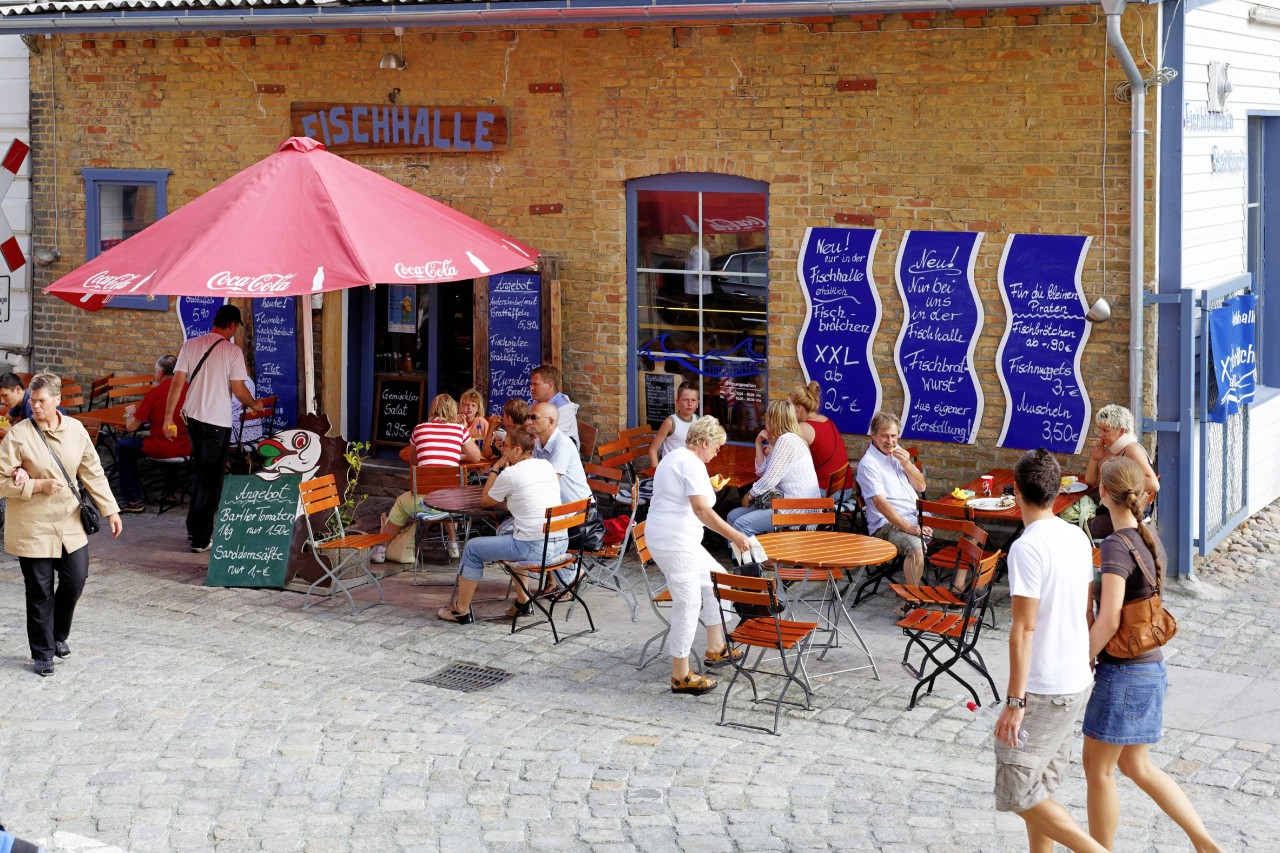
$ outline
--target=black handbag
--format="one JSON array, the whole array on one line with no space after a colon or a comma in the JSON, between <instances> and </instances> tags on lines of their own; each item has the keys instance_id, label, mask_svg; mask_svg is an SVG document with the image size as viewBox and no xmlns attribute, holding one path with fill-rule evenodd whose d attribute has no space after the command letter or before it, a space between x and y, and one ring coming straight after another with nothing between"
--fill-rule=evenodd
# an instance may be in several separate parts
<instances>
[{"instance_id":1,"label":"black handbag","mask_svg":"<svg viewBox=\"0 0 1280 853\"><path fill-rule=\"evenodd\" d=\"M785 588L775 580L774 593L777 605L769 607L758 605L734 603L734 609L742 619L757 618L780 614L786 610L788 603ZM734 566L734 574L759 578L764 576L763 565L759 562L749 562Z\"/></svg>"},{"instance_id":2,"label":"black handbag","mask_svg":"<svg viewBox=\"0 0 1280 853\"><path fill-rule=\"evenodd\" d=\"M751 506L755 509L771 509L774 498L783 498L783 494L780 490L772 489L761 494L751 495Z\"/></svg>"},{"instance_id":3,"label":"black handbag","mask_svg":"<svg viewBox=\"0 0 1280 853\"><path fill-rule=\"evenodd\" d=\"M81 522L86 535L96 534L101 528L101 513L93 499L82 485L78 488L76 482L72 480L59 457L52 450L43 431L34 421L32 426L45 444L58 468L62 473L78 502Z\"/></svg>"},{"instance_id":4,"label":"black handbag","mask_svg":"<svg viewBox=\"0 0 1280 853\"><path fill-rule=\"evenodd\" d=\"M593 501L588 505L584 522L571 532L569 543L569 550L589 552L599 551L604 548L605 526Z\"/></svg>"}]
</instances>

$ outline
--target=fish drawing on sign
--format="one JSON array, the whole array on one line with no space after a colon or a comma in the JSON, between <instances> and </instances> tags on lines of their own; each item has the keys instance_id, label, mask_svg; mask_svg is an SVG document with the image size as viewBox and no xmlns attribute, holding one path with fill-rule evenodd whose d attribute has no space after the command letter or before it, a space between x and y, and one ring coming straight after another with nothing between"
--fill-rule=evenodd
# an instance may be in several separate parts
<instances>
[{"instance_id":1,"label":"fish drawing on sign","mask_svg":"<svg viewBox=\"0 0 1280 853\"><path fill-rule=\"evenodd\" d=\"M257 452L264 460L264 467L255 476L267 481L272 481L285 474L301 474L304 480L311 478L319 468L322 452L320 437L311 431L293 428L258 442Z\"/></svg>"}]
</instances>

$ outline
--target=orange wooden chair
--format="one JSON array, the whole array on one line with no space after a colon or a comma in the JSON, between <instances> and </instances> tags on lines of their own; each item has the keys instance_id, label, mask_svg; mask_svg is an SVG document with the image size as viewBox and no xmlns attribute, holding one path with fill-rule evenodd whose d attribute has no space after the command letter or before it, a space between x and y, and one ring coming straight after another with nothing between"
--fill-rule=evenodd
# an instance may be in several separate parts
<instances>
[{"instance_id":1,"label":"orange wooden chair","mask_svg":"<svg viewBox=\"0 0 1280 853\"><path fill-rule=\"evenodd\" d=\"M309 609L313 603L311 596L314 590L327 580L331 583L330 591L341 591L352 605L352 615L385 602L385 595L378 579L368 567L372 548L388 543L393 537L380 533L346 533L338 508L342 503L332 473L301 482L299 486L308 535L309 551L324 574L308 586L303 609ZM378 593L377 601L358 605L350 589L371 583ZM315 517L331 511L332 533L328 522Z\"/></svg>"},{"instance_id":2,"label":"orange wooden chair","mask_svg":"<svg viewBox=\"0 0 1280 853\"><path fill-rule=\"evenodd\" d=\"M719 572L711 572L714 595L721 604L721 619L730 648L735 645L759 649L754 662L749 664L747 650L739 657L730 656L735 673L724 690L720 725L753 729L777 735L782 705L786 704L812 711L811 690L803 664L803 654L819 623L784 620L776 612L780 607L776 593L776 582L773 578L743 576ZM774 718L772 728L739 721L726 721L728 703L734 685L740 676L745 676L752 689L753 701L760 701L755 679L757 675L783 678L783 684L774 700ZM763 608L772 615L743 619L732 631L728 628L724 607L725 603L751 605ZM765 652L776 651L783 672L761 669ZM804 692L804 703L786 700L787 692L794 683Z\"/></svg>"},{"instance_id":3,"label":"orange wooden chair","mask_svg":"<svg viewBox=\"0 0 1280 853\"><path fill-rule=\"evenodd\" d=\"M471 522L470 516L458 516L447 512L432 510L423 510L421 499L435 491L448 488L457 488L464 484L464 473L461 465L438 465L422 466L414 465L410 471L410 488L413 497L414 515L414 549L413 584L418 584L418 576L422 568L421 550L424 543L423 528L437 527L440 535L441 548L447 553L448 533L452 525L460 550L470 536ZM449 586L456 584L456 568L450 567ZM462 536L457 535L456 526L460 521L463 527Z\"/></svg>"},{"instance_id":4,"label":"orange wooden chair","mask_svg":"<svg viewBox=\"0 0 1280 853\"><path fill-rule=\"evenodd\" d=\"M544 540L541 560L534 562L503 561L500 565L523 590L531 603L544 617L540 620L517 625L520 615L518 607L512 618L512 634L542 624L550 625L555 645L562 640L596 630L589 608L578 592L583 577L581 552L568 551L561 556L548 556L550 541L554 534L562 532L566 535L585 522L591 498L584 499L548 508L543 526ZM556 626L554 615L556 604L571 601L582 606L590 628L562 637ZM566 581L557 572L573 570L573 577Z\"/></svg>"},{"instance_id":5,"label":"orange wooden chair","mask_svg":"<svg viewBox=\"0 0 1280 853\"><path fill-rule=\"evenodd\" d=\"M134 397L140 399L154 387L154 374L139 374L127 376L112 376L108 378L107 398L113 406Z\"/></svg>"},{"instance_id":6,"label":"orange wooden chair","mask_svg":"<svg viewBox=\"0 0 1280 853\"><path fill-rule=\"evenodd\" d=\"M639 603L635 590L630 581L622 572L628 546L636 520L639 498L638 489L632 489L628 515L629 521L622 540L618 543L607 545L596 551L584 551L581 556L585 583L618 593L623 599L631 613L633 623L638 621ZM621 472L616 469L587 463L584 467L589 487L598 507L604 498L608 499L612 510L611 515L616 515L619 509L628 508L618 498L621 482ZM576 602L570 604L569 617L571 618Z\"/></svg>"}]
</instances>

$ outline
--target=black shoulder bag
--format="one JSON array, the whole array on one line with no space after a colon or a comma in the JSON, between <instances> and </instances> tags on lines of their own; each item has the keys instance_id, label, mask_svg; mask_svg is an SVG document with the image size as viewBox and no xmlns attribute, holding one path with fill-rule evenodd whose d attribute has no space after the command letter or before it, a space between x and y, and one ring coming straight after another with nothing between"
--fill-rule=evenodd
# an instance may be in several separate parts
<instances>
[{"instance_id":1,"label":"black shoulder bag","mask_svg":"<svg viewBox=\"0 0 1280 853\"><path fill-rule=\"evenodd\" d=\"M227 340L226 338L220 338L220 340L214 342L206 351L197 364L195 368L188 377L186 384L189 389L199 373L205 362L211 354L213 349L217 347L218 344ZM181 412L176 412L175 417L182 417Z\"/></svg>"},{"instance_id":2,"label":"black shoulder bag","mask_svg":"<svg viewBox=\"0 0 1280 853\"><path fill-rule=\"evenodd\" d=\"M84 530L87 535L96 534L101 528L101 515L99 509L91 496L82 486L78 488L75 481L70 477L58 455L53 451L46 438L43 431L33 419L31 425L42 439L59 469L62 473L78 502L81 521Z\"/></svg>"}]
</instances>

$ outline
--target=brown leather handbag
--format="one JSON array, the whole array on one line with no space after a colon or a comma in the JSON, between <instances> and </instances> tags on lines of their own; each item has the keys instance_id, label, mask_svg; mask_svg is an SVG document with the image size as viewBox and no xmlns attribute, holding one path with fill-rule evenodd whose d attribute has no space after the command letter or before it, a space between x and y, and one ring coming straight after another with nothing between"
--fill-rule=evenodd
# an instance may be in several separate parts
<instances>
[{"instance_id":1,"label":"brown leather handbag","mask_svg":"<svg viewBox=\"0 0 1280 853\"><path fill-rule=\"evenodd\" d=\"M1161 599L1162 577L1158 575L1153 582L1146 567L1127 537L1122 536L1136 566L1156 590L1150 597L1127 602L1122 606L1120 626L1104 648L1106 653L1117 658L1131 658L1162 646L1177 633L1177 622L1172 613L1164 607Z\"/></svg>"}]
</instances>

